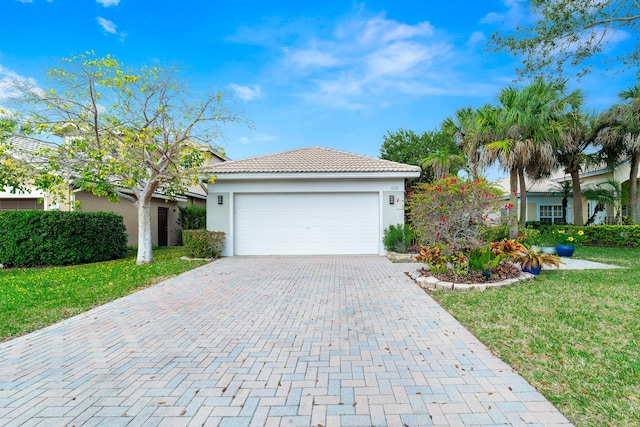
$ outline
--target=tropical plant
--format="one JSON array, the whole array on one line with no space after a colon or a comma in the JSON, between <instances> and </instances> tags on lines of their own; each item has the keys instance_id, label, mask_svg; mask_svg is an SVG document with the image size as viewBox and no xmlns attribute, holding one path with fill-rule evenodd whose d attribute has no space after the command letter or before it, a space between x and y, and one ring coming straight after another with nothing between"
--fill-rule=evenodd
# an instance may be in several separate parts
<instances>
[{"instance_id":1,"label":"tropical plant","mask_svg":"<svg viewBox=\"0 0 640 427\"><path fill-rule=\"evenodd\" d=\"M468 260L469 269L472 271L477 271L482 272L495 267L507 257L503 254L494 254L490 246L487 246L482 248L477 248L467 253L466 256Z\"/></svg>"},{"instance_id":2,"label":"tropical plant","mask_svg":"<svg viewBox=\"0 0 640 427\"><path fill-rule=\"evenodd\" d=\"M595 125L596 143L601 144L604 156L608 159L610 166L626 161L630 163L629 186L629 215L635 223L639 223L639 203L637 179L640 163L640 83L619 93L619 102L600 115Z\"/></svg>"},{"instance_id":3,"label":"tropical plant","mask_svg":"<svg viewBox=\"0 0 640 427\"><path fill-rule=\"evenodd\" d=\"M481 143L480 135L477 129L476 110L470 107L457 109L454 116L446 118L441 125L442 131L447 134L455 140L457 145L467 157L469 165L469 171L473 179L480 179L480 168L481 170L480 157L481 151L480 149Z\"/></svg>"},{"instance_id":4,"label":"tropical plant","mask_svg":"<svg viewBox=\"0 0 640 427\"><path fill-rule=\"evenodd\" d=\"M482 179L474 180L467 180L451 176L428 183L418 184L409 196L407 204L407 210L417 243L424 246L443 245L449 254L483 245L481 238L483 226L491 222L489 214L495 211L502 202L500 198L501 192Z\"/></svg>"},{"instance_id":5,"label":"tropical plant","mask_svg":"<svg viewBox=\"0 0 640 427\"><path fill-rule=\"evenodd\" d=\"M559 269L560 264L560 260L558 256L549 254L543 253L536 249L527 248L525 245L520 250L511 256L512 260L524 269L531 270L536 269L541 266L554 266Z\"/></svg>"},{"instance_id":6,"label":"tropical plant","mask_svg":"<svg viewBox=\"0 0 640 427\"><path fill-rule=\"evenodd\" d=\"M512 86L502 90L499 99L500 105L482 126L493 137L492 141L484 145L483 156L485 165L498 161L510 174L510 191L515 196L519 187L520 199L520 228L526 227L526 202L527 198L525 174L535 179L549 174L556 164L555 146L565 128L560 118L569 112L579 108L583 97L580 91L566 92L566 80L559 79L548 81L538 78L521 89ZM514 237L511 232L509 237Z\"/></svg>"},{"instance_id":7,"label":"tropical plant","mask_svg":"<svg viewBox=\"0 0 640 427\"><path fill-rule=\"evenodd\" d=\"M437 273L441 273L447 271L447 260L448 256L445 251L442 245L434 245L429 247L425 246L421 246L420 252L413 258L417 261L422 262L427 264L432 272Z\"/></svg>"},{"instance_id":8,"label":"tropical plant","mask_svg":"<svg viewBox=\"0 0 640 427\"><path fill-rule=\"evenodd\" d=\"M629 193L626 187L622 185L619 181L610 178L603 182L592 186L585 189L584 193L586 200L596 201L598 205L593 216L595 217L596 213L602 210L606 204L611 204L614 208L614 216L618 225L622 225L623 221L622 215L622 211L624 204L628 199ZM594 218L589 218L589 221L592 222Z\"/></svg>"},{"instance_id":9,"label":"tropical plant","mask_svg":"<svg viewBox=\"0 0 640 427\"><path fill-rule=\"evenodd\" d=\"M448 176L453 171L457 172L461 166L466 163L466 158L461 154L453 152L451 148L444 147L430 154L424 160L421 165L423 169L432 169L434 179L439 179Z\"/></svg>"}]
</instances>

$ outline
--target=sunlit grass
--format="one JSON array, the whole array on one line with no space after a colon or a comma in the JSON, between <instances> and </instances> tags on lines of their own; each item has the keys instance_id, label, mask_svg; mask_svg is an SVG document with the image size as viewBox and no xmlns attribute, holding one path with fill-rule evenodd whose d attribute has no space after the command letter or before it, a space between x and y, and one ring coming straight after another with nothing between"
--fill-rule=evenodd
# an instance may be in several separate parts
<instances>
[{"instance_id":1,"label":"sunlit grass","mask_svg":"<svg viewBox=\"0 0 640 427\"><path fill-rule=\"evenodd\" d=\"M432 296L496 354L512 366L542 393L575 424L581 426L597 426L640 425L640 249L587 247L579 247L575 256L584 259L630 267L625 269L572 271L568 270L545 270L535 281L508 288L469 293L457 292L433 292Z\"/></svg>"},{"instance_id":2,"label":"sunlit grass","mask_svg":"<svg viewBox=\"0 0 640 427\"><path fill-rule=\"evenodd\" d=\"M135 265L135 255L119 260L74 266L24 269L0 269L0 339L5 339L41 328L133 292L167 277L171 277L206 263L206 261L191 261L178 259L184 253L184 248L162 248L154 250L154 263L139 266Z\"/></svg>"}]
</instances>

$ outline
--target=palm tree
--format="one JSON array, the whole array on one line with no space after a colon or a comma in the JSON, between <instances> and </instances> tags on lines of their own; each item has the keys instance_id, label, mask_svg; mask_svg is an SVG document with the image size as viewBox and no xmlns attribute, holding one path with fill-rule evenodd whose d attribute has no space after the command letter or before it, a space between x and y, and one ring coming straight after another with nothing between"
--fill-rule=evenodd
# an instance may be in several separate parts
<instances>
[{"instance_id":1,"label":"palm tree","mask_svg":"<svg viewBox=\"0 0 640 427\"><path fill-rule=\"evenodd\" d=\"M548 175L556 164L556 145L567 126L559 119L569 111L579 107L582 97L578 91L566 94L566 80L557 79L547 82L539 78L523 88L510 87L503 89L499 97L500 107L496 122L494 140L484 145L485 162L497 161L512 174L516 174L520 192L520 226L524 228L526 224L526 176L535 179ZM517 191L512 184L511 192L515 195Z\"/></svg>"},{"instance_id":2,"label":"palm tree","mask_svg":"<svg viewBox=\"0 0 640 427\"><path fill-rule=\"evenodd\" d=\"M619 93L620 101L603 113L598 119L596 127L596 143L602 145L605 156L616 163L626 160L630 162L629 187L629 215L635 223L639 223L638 188L637 180L640 163L640 83Z\"/></svg>"},{"instance_id":3,"label":"palm tree","mask_svg":"<svg viewBox=\"0 0 640 427\"><path fill-rule=\"evenodd\" d=\"M468 107L458 109L453 117L449 117L444 120L441 126L443 132L456 140L458 146L468 158L470 174L474 180L480 177L480 156L481 152L478 138L476 112L473 108Z\"/></svg>"},{"instance_id":4,"label":"palm tree","mask_svg":"<svg viewBox=\"0 0 640 427\"><path fill-rule=\"evenodd\" d=\"M592 200L597 202L599 207L608 204L612 204L614 208L614 216L618 225L622 225L622 210L624 202L628 196L627 192L620 182L613 179L607 179L606 181L585 189L584 193L587 200ZM593 222L595 216L601 209L596 209L596 210L591 218L589 218L589 223Z\"/></svg>"},{"instance_id":5,"label":"palm tree","mask_svg":"<svg viewBox=\"0 0 640 427\"><path fill-rule=\"evenodd\" d=\"M453 152L449 147L444 147L430 154L422 161L422 169L432 168L433 170L434 179L439 179L443 177L448 176L451 170L457 171L461 165L462 165L466 162L466 158L461 154Z\"/></svg>"},{"instance_id":6,"label":"palm tree","mask_svg":"<svg viewBox=\"0 0 640 427\"><path fill-rule=\"evenodd\" d=\"M582 201L583 200L580 182L580 173L584 164L590 162L590 157L585 153L587 149L593 142L593 134L591 131L591 124L593 120L593 115L574 110L560 118L564 128L556 143L556 153L558 165L563 167L565 172L571 176L571 185L573 196L573 225L582 225L584 221Z\"/></svg>"},{"instance_id":7,"label":"palm tree","mask_svg":"<svg viewBox=\"0 0 640 427\"><path fill-rule=\"evenodd\" d=\"M564 221L566 221L568 204L568 198L573 194L572 188L572 184L569 182L564 182L560 183L554 183L555 187L559 190L558 192L563 196L562 201L562 217Z\"/></svg>"}]
</instances>

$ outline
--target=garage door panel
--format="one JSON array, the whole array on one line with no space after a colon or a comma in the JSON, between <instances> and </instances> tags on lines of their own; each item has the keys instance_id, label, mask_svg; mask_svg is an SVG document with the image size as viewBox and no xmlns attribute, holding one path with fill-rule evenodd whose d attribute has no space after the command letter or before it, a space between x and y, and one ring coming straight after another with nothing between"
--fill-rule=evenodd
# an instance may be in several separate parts
<instances>
[{"instance_id":1,"label":"garage door panel","mask_svg":"<svg viewBox=\"0 0 640 427\"><path fill-rule=\"evenodd\" d=\"M235 252L239 255L336 254L377 254L380 240L379 231L379 204L378 193L278 193L276 194L237 194L235 200Z\"/></svg>"}]
</instances>

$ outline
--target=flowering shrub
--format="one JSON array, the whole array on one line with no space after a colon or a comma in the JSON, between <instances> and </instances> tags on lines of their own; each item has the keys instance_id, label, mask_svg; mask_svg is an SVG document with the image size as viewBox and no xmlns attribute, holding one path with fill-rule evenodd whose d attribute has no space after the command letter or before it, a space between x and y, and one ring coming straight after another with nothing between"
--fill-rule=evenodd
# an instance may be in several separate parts
<instances>
[{"instance_id":1,"label":"flowering shrub","mask_svg":"<svg viewBox=\"0 0 640 427\"><path fill-rule=\"evenodd\" d=\"M414 236L417 242L423 246L430 247L441 244L447 255L482 246L481 235L482 226L490 222L489 215L504 205L500 198L501 192L493 187L483 179L469 180L460 179L454 176L450 176L428 183L418 184L413 192L409 193L409 200L407 206L409 218L414 230Z\"/></svg>"},{"instance_id":2,"label":"flowering shrub","mask_svg":"<svg viewBox=\"0 0 640 427\"><path fill-rule=\"evenodd\" d=\"M563 229L553 230L554 241L555 239L556 244L575 246L580 244L586 240L586 236L583 230L573 230L569 229L567 230Z\"/></svg>"}]
</instances>

